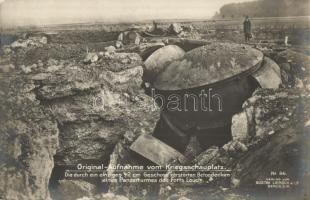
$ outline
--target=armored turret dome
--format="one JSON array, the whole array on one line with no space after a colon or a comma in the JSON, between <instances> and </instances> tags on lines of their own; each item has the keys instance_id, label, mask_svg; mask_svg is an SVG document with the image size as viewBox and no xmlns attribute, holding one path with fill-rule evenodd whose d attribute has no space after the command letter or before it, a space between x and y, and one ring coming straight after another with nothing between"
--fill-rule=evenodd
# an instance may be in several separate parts
<instances>
[{"instance_id":1,"label":"armored turret dome","mask_svg":"<svg viewBox=\"0 0 310 200\"><path fill-rule=\"evenodd\" d=\"M188 89L211 84L215 84L222 81L240 76L245 76L251 74L259 68L263 59L263 53L249 46L241 44L223 43L212 43L208 45L199 47L185 53L185 55L161 67L160 73L156 74L156 77L152 83L155 88L161 90L179 90Z\"/></svg>"}]
</instances>

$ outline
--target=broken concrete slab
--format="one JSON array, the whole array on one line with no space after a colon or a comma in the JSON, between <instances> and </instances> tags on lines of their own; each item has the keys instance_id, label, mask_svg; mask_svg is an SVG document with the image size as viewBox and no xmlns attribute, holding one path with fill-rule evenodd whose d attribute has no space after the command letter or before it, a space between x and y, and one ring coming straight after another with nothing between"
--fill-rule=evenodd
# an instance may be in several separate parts
<instances>
[{"instance_id":1,"label":"broken concrete slab","mask_svg":"<svg viewBox=\"0 0 310 200\"><path fill-rule=\"evenodd\" d=\"M253 76L258 82L262 88L275 88L273 89L279 88L280 84L282 83L281 76L280 68L274 61L267 57L264 57L264 59L263 66L257 71L253 74Z\"/></svg>"},{"instance_id":2,"label":"broken concrete slab","mask_svg":"<svg viewBox=\"0 0 310 200\"><path fill-rule=\"evenodd\" d=\"M141 155L150 160L158 165L165 167L167 165L175 161L179 161L181 164L186 162L186 159L184 155L183 155L179 152L161 141L150 135L141 135L130 147L131 150Z\"/></svg>"},{"instance_id":3,"label":"broken concrete slab","mask_svg":"<svg viewBox=\"0 0 310 200\"><path fill-rule=\"evenodd\" d=\"M96 193L96 186L92 184L82 180L61 180L60 182L59 180L58 190L60 194L59 194L61 199L66 200L75 200L84 197L91 197L95 195Z\"/></svg>"}]
</instances>

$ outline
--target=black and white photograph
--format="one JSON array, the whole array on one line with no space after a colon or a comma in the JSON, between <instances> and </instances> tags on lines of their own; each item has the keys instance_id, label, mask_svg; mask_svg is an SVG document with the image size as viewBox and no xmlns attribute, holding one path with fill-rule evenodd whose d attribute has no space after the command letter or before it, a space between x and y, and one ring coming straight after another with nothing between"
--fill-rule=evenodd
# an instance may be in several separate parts
<instances>
[{"instance_id":1,"label":"black and white photograph","mask_svg":"<svg viewBox=\"0 0 310 200\"><path fill-rule=\"evenodd\" d=\"M89 0L0 0L0 200L310 200L310 0Z\"/></svg>"}]
</instances>

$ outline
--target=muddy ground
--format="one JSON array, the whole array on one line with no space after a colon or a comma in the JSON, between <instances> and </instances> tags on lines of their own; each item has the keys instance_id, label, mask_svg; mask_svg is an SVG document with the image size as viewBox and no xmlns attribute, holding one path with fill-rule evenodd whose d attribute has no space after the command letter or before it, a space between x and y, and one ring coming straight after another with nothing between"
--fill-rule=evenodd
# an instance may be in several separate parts
<instances>
[{"instance_id":1,"label":"muddy ground","mask_svg":"<svg viewBox=\"0 0 310 200\"><path fill-rule=\"evenodd\" d=\"M270 198L290 199L297 195L300 199L309 197L308 185L309 177L309 139L310 117L309 113L310 71L310 59L308 49L297 44L286 46L280 42L267 41L262 43L252 42L252 46L259 49L267 56L273 59L280 66L282 83L279 89L258 89L244 104L241 112L234 116L232 126L233 140L221 147L211 147L192 159L191 164L208 165L222 165L232 170L232 176L228 179L210 181L208 188L193 184L157 184L153 185L137 184L105 184L98 180L64 180L64 169L73 168L79 163L134 164L136 158L128 149L130 145L139 135L152 133L159 118L159 111L150 97L146 95L142 87L143 81L144 59L148 48L160 45L167 45L172 37L177 40L181 38L196 39L207 42L228 41L235 41L232 37L209 38L192 29L178 36L172 35L161 37L142 37L139 44L131 43L118 48L115 41L121 32L91 31L66 31L53 34L44 33L14 34L14 42L1 46L0 61L0 111L1 115L0 138L0 199L36 200L55 199L152 199L262 199ZM299 185L286 190L271 190L255 185L255 180L263 180L270 171L285 171L290 178L299 180Z\"/></svg>"}]
</instances>

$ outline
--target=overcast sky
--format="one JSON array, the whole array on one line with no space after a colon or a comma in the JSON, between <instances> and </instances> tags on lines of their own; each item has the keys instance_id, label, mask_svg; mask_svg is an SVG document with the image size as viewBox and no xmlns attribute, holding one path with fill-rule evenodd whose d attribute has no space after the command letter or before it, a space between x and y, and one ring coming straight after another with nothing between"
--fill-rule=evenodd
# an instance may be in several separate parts
<instances>
[{"instance_id":1,"label":"overcast sky","mask_svg":"<svg viewBox=\"0 0 310 200\"><path fill-rule=\"evenodd\" d=\"M0 0L1 4L0 16L2 25L23 25L36 24L34 25L64 23L94 21L132 21L150 19L189 19L193 18L200 19L208 18L214 15L216 11L218 11L221 6L228 3L250 1L252 0Z\"/></svg>"}]
</instances>

